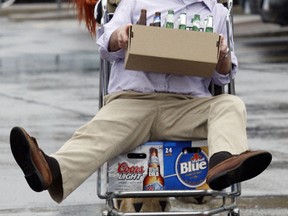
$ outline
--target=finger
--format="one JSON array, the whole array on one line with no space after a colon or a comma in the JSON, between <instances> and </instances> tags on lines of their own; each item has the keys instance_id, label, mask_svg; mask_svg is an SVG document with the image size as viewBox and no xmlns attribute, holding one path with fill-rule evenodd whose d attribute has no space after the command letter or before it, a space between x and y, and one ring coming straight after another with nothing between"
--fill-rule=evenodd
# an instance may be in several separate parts
<instances>
[{"instance_id":1,"label":"finger","mask_svg":"<svg viewBox=\"0 0 288 216\"><path fill-rule=\"evenodd\" d=\"M128 38L127 34L121 34L119 40L119 47L122 48L127 48L128 40Z\"/></svg>"},{"instance_id":2,"label":"finger","mask_svg":"<svg viewBox=\"0 0 288 216\"><path fill-rule=\"evenodd\" d=\"M220 42L220 46L224 46L225 44L225 39L223 35L221 35Z\"/></svg>"},{"instance_id":3,"label":"finger","mask_svg":"<svg viewBox=\"0 0 288 216\"><path fill-rule=\"evenodd\" d=\"M125 27L127 35L129 35L129 30L132 25L131 23L130 23L125 26Z\"/></svg>"},{"instance_id":4,"label":"finger","mask_svg":"<svg viewBox=\"0 0 288 216\"><path fill-rule=\"evenodd\" d=\"M124 26L122 30L120 31L118 43L120 48L122 48L126 49L128 46L129 32L130 26L133 24L126 24L128 25Z\"/></svg>"},{"instance_id":5,"label":"finger","mask_svg":"<svg viewBox=\"0 0 288 216\"><path fill-rule=\"evenodd\" d=\"M129 34L130 28L132 25L133 24L128 24L124 27L126 27L125 31L126 29L126 35L124 35L123 42L125 43L124 48L127 48L128 46Z\"/></svg>"}]
</instances>

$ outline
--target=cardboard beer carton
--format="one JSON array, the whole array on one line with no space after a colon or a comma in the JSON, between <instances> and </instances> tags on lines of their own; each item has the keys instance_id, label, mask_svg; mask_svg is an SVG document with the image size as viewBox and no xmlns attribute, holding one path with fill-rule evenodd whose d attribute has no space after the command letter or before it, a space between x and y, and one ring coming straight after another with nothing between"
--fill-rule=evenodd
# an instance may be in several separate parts
<instances>
[{"instance_id":1,"label":"cardboard beer carton","mask_svg":"<svg viewBox=\"0 0 288 216\"><path fill-rule=\"evenodd\" d=\"M116 157L108 163L108 192L117 191L143 191L143 181L147 173L148 168L149 152L151 147L158 149L158 155L160 166L160 173L163 174L163 142L148 142L127 153L122 154Z\"/></svg>"},{"instance_id":2,"label":"cardboard beer carton","mask_svg":"<svg viewBox=\"0 0 288 216\"><path fill-rule=\"evenodd\" d=\"M130 29L128 47L125 58L125 68L131 70L139 70L141 71L174 74L179 75L187 75L203 77L211 77L218 61L219 53L219 47L220 35L216 33L199 32L165 28L137 25L133 25Z\"/></svg>"},{"instance_id":3,"label":"cardboard beer carton","mask_svg":"<svg viewBox=\"0 0 288 216\"><path fill-rule=\"evenodd\" d=\"M164 177L164 190L184 190L207 189L209 188L206 182L206 178L208 170L208 159L207 155L208 153L207 141L170 141L148 142L138 147L130 152L119 155L108 163L108 192L119 191L143 191L143 183L144 179L147 174L150 148L156 148L158 151L158 155L160 167L160 175Z\"/></svg>"},{"instance_id":4,"label":"cardboard beer carton","mask_svg":"<svg viewBox=\"0 0 288 216\"><path fill-rule=\"evenodd\" d=\"M184 190L207 189L209 188L206 182L206 178L208 170L208 153L207 140L203 141L168 141L164 142L163 146L164 156L164 172L165 186L165 190Z\"/></svg>"}]
</instances>

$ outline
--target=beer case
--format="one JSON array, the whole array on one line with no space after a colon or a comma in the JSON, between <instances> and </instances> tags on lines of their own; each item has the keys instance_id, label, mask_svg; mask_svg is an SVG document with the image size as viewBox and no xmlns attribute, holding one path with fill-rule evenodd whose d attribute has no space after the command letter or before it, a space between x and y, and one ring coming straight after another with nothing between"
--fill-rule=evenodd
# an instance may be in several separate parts
<instances>
[{"instance_id":1,"label":"beer case","mask_svg":"<svg viewBox=\"0 0 288 216\"><path fill-rule=\"evenodd\" d=\"M160 173L163 174L163 142L148 142L127 153L124 153L116 157L108 162L108 192L117 191L143 191L143 181L147 173L148 168L149 152L151 147L158 149L158 155L160 166Z\"/></svg>"},{"instance_id":2,"label":"beer case","mask_svg":"<svg viewBox=\"0 0 288 216\"><path fill-rule=\"evenodd\" d=\"M152 147L157 149L160 167L160 174L164 179L164 190L185 190L204 189L208 189L208 185L205 183L208 170L208 158L207 156L208 152L207 141L162 141L158 142L148 142L127 153L122 154L116 157L112 160L108 162L108 192L119 191L143 191L143 180L147 174L149 157L149 151Z\"/></svg>"},{"instance_id":3,"label":"beer case","mask_svg":"<svg viewBox=\"0 0 288 216\"><path fill-rule=\"evenodd\" d=\"M169 141L163 142L164 173L165 190L187 190L204 189L208 189L209 187L206 182L206 178L208 170L208 150L207 141L201 141Z\"/></svg>"},{"instance_id":4,"label":"beer case","mask_svg":"<svg viewBox=\"0 0 288 216\"><path fill-rule=\"evenodd\" d=\"M136 70L150 72L163 73L179 75L186 75L202 77L211 77L218 61L219 53L219 46L220 36L216 33L198 32L175 29L137 25L133 25L130 29L128 46L125 58L125 68L129 70Z\"/></svg>"}]
</instances>

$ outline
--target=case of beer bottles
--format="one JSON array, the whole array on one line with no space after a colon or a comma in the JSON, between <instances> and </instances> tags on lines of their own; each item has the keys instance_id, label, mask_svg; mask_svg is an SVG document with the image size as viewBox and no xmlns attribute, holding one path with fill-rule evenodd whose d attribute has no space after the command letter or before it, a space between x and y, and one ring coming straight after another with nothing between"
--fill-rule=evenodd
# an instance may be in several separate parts
<instances>
[{"instance_id":1,"label":"case of beer bottles","mask_svg":"<svg viewBox=\"0 0 288 216\"><path fill-rule=\"evenodd\" d=\"M149 26L137 25L134 25L130 28L128 46L125 58L125 68L129 70L135 70L159 73L194 76L201 77L211 77L218 61L219 53L219 47L220 35L213 33L180 30L169 28L157 28Z\"/></svg>"},{"instance_id":2,"label":"case of beer bottles","mask_svg":"<svg viewBox=\"0 0 288 216\"><path fill-rule=\"evenodd\" d=\"M141 9L139 18L135 25L130 26L128 45L125 57L125 68L131 70L179 75L184 75L202 77L211 77L215 69L219 56L219 50L220 34L214 33L213 22L213 17L211 14L205 17L201 17L200 14L188 14L185 12L174 12L174 10L168 10L167 13L156 11L152 20L151 11L149 14L146 9ZM175 17L177 13L178 18Z\"/></svg>"},{"instance_id":3,"label":"case of beer bottles","mask_svg":"<svg viewBox=\"0 0 288 216\"><path fill-rule=\"evenodd\" d=\"M164 180L161 174L163 174L163 142L148 142L138 147L132 151L120 155L109 161L108 166L108 191L132 191L155 190L164 190Z\"/></svg>"},{"instance_id":4,"label":"case of beer bottles","mask_svg":"<svg viewBox=\"0 0 288 216\"><path fill-rule=\"evenodd\" d=\"M108 167L108 191L132 191L155 190L181 190L208 189L208 185L206 183L206 177L208 170L208 152L207 141L164 141L162 142L148 142L127 153L121 154L109 162Z\"/></svg>"},{"instance_id":5,"label":"case of beer bottles","mask_svg":"<svg viewBox=\"0 0 288 216\"><path fill-rule=\"evenodd\" d=\"M206 182L206 178L208 170L208 151L207 140L203 141L167 141L163 143L164 174L165 186L165 190L171 190L208 189L209 187Z\"/></svg>"}]
</instances>

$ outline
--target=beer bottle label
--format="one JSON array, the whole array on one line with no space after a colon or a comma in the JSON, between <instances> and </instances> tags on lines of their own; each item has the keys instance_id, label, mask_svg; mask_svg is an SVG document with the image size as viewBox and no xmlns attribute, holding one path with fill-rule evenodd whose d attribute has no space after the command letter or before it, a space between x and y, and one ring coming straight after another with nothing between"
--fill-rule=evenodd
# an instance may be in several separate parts
<instances>
[{"instance_id":1,"label":"beer bottle label","mask_svg":"<svg viewBox=\"0 0 288 216\"><path fill-rule=\"evenodd\" d=\"M206 27L205 32L213 32L213 16L211 15L210 14L207 18Z\"/></svg>"},{"instance_id":2,"label":"beer bottle label","mask_svg":"<svg viewBox=\"0 0 288 216\"><path fill-rule=\"evenodd\" d=\"M159 173L159 169L154 167L149 167L148 171L148 175L151 176L159 176L160 174Z\"/></svg>"},{"instance_id":3,"label":"beer bottle label","mask_svg":"<svg viewBox=\"0 0 288 216\"><path fill-rule=\"evenodd\" d=\"M164 186L158 182L157 181L155 182L150 183L152 184L145 185L143 189L146 191L153 191L160 190L164 190Z\"/></svg>"},{"instance_id":4,"label":"beer bottle label","mask_svg":"<svg viewBox=\"0 0 288 216\"><path fill-rule=\"evenodd\" d=\"M161 27L161 13L159 12L155 12L154 19L153 20L154 26Z\"/></svg>"},{"instance_id":5,"label":"beer bottle label","mask_svg":"<svg viewBox=\"0 0 288 216\"><path fill-rule=\"evenodd\" d=\"M180 16L179 29L187 30L186 29L186 20L187 18L186 13L181 13Z\"/></svg>"},{"instance_id":6,"label":"beer bottle label","mask_svg":"<svg viewBox=\"0 0 288 216\"><path fill-rule=\"evenodd\" d=\"M208 158L205 152L201 151L197 153L189 153L181 152L178 156L177 160L176 161L176 166L175 166L177 177L182 184L188 187L192 187L194 188L200 186L205 183L208 170L207 168L208 166Z\"/></svg>"}]
</instances>

